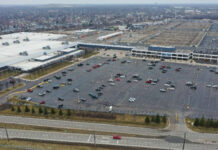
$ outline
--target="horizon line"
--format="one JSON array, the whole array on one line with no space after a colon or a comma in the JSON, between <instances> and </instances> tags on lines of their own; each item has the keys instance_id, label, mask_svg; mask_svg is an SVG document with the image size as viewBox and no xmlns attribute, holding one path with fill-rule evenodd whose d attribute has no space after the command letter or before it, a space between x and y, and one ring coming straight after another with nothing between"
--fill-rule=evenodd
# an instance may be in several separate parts
<instances>
[{"instance_id":1,"label":"horizon line","mask_svg":"<svg viewBox=\"0 0 218 150\"><path fill-rule=\"evenodd\" d=\"M218 5L218 2L212 3L159 3L155 2L157 3L153 2L155 3L93 3L95 4L91 3L85 3L87 4L83 3L50 3L46 4L42 3L34 4L0 4L0 6L25 6L23 5L27 6L31 6L46 5L214 5L214 4Z\"/></svg>"}]
</instances>

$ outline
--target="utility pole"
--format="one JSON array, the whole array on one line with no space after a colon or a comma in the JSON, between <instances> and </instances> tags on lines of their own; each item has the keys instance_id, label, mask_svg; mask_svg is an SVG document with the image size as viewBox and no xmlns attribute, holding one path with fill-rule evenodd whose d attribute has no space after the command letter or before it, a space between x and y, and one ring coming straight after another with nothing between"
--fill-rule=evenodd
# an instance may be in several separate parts
<instances>
[{"instance_id":1,"label":"utility pole","mask_svg":"<svg viewBox=\"0 0 218 150\"><path fill-rule=\"evenodd\" d=\"M7 138L7 139L9 142L9 138L6 126L5 125L5 130Z\"/></svg>"},{"instance_id":2,"label":"utility pole","mask_svg":"<svg viewBox=\"0 0 218 150\"><path fill-rule=\"evenodd\" d=\"M96 133L94 131L94 137L93 135L94 140L94 144L96 147Z\"/></svg>"},{"instance_id":3,"label":"utility pole","mask_svg":"<svg viewBox=\"0 0 218 150\"><path fill-rule=\"evenodd\" d=\"M185 148L186 137L186 133L185 131L184 136L183 146L182 150L186 149Z\"/></svg>"}]
</instances>

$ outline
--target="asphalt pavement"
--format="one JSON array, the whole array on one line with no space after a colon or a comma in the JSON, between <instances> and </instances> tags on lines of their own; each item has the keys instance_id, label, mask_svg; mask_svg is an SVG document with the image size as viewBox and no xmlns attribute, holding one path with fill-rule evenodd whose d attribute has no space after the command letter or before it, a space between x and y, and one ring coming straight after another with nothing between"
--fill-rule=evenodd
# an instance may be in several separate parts
<instances>
[{"instance_id":1,"label":"asphalt pavement","mask_svg":"<svg viewBox=\"0 0 218 150\"><path fill-rule=\"evenodd\" d=\"M63 133L55 132L34 131L30 130L25 130L7 129L9 139L22 139L35 140L59 142L81 143L93 143L94 145L94 135L88 134ZM128 137L124 137L123 136L121 140L114 140L111 136L99 135L95 135L95 143L98 144L108 145L123 146L138 147L151 148L170 149L177 150L181 150L183 145L182 143L174 143L173 140L171 142L164 139L158 139L142 138ZM208 149L213 150L217 150L217 145L207 144L201 144L189 142L187 142L185 146L185 149L191 150ZM0 129L0 137L1 139L5 139L7 138L5 129Z\"/></svg>"},{"instance_id":2,"label":"asphalt pavement","mask_svg":"<svg viewBox=\"0 0 218 150\"><path fill-rule=\"evenodd\" d=\"M214 149L218 148L218 134L199 133L188 130L184 125L181 121L183 116L178 116L181 118L176 126L175 130L164 130L166 129L160 130L147 128L137 127L133 127L116 125L97 123L80 122L72 121L56 120L44 119L30 118L10 116L4 116L0 115L0 123L11 123L15 124L28 125L39 126L60 128L67 129L74 129L94 131L113 132L118 134L121 133L141 135L148 138L137 138L127 137L122 139L119 144L122 144L128 146L134 146L139 145L137 146L147 147L152 146L156 148L165 148L180 149L183 142L184 135L186 132L186 137L187 147L190 147L190 149L204 149L206 146L210 149ZM66 138L57 139L52 139L56 136L49 136L50 134L44 134L47 133L56 134L49 132L43 132L42 137L47 137L48 140L55 140L60 141L65 139ZM113 144L115 140L112 140L112 135L110 136L98 136L101 137L106 137L107 142L102 142L99 140L100 143L109 144ZM34 138L35 133L42 133L37 131L30 131L33 137L26 135L29 131L25 131L25 138L30 138L30 139ZM66 136L67 141L69 137L71 135L70 133L66 134L62 133L56 133L61 135L57 137ZM84 143L91 140L87 140L90 135L86 135L86 139L83 135L82 138L83 142ZM81 140L80 136L76 136L74 140L73 135L72 140L75 142L79 142L78 138ZM14 136L13 131L11 135L9 131L9 136L12 137ZM14 134L19 138L20 131L19 134ZM17 130L8 129L14 131L18 132ZM2 128L2 134L4 134L3 130Z\"/></svg>"}]
</instances>

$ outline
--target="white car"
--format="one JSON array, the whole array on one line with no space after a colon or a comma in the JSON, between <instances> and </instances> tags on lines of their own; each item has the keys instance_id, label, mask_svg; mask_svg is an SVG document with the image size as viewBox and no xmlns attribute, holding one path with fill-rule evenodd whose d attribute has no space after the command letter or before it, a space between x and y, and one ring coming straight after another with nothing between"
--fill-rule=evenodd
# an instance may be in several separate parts
<instances>
[{"instance_id":1,"label":"white car","mask_svg":"<svg viewBox=\"0 0 218 150\"><path fill-rule=\"evenodd\" d=\"M218 88L218 85L213 85L212 88Z\"/></svg>"},{"instance_id":2,"label":"white car","mask_svg":"<svg viewBox=\"0 0 218 150\"><path fill-rule=\"evenodd\" d=\"M129 102L135 102L136 99L134 97L130 97L129 100Z\"/></svg>"},{"instance_id":3,"label":"white car","mask_svg":"<svg viewBox=\"0 0 218 150\"><path fill-rule=\"evenodd\" d=\"M33 99L31 97L27 97L26 100L27 101L31 101Z\"/></svg>"},{"instance_id":4,"label":"white car","mask_svg":"<svg viewBox=\"0 0 218 150\"><path fill-rule=\"evenodd\" d=\"M213 86L211 84L207 84L206 87L210 87L209 88Z\"/></svg>"},{"instance_id":5,"label":"white car","mask_svg":"<svg viewBox=\"0 0 218 150\"><path fill-rule=\"evenodd\" d=\"M121 75L120 78L125 78L125 75Z\"/></svg>"},{"instance_id":6,"label":"white car","mask_svg":"<svg viewBox=\"0 0 218 150\"><path fill-rule=\"evenodd\" d=\"M113 79L109 79L108 82L114 82L114 80Z\"/></svg>"},{"instance_id":7,"label":"white car","mask_svg":"<svg viewBox=\"0 0 218 150\"><path fill-rule=\"evenodd\" d=\"M162 88L161 90L160 88L160 92L166 92L166 90Z\"/></svg>"},{"instance_id":8,"label":"white car","mask_svg":"<svg viewBox=\"0 0 218 150\"><path fill-rule=\"evenodd\" d=\"M176 89L172 87L171 87L166 89L173 91Z\"/></svg>"},{"instance_id":9,"label":"white car","mask_svg":"<svg viewBox=\"0 0 218 150\"><path fill-rule=\"evenodd\" d=\"M164 84L164 86L168 87L172 86L169 84Z\"/></svg>"},{"instance_id":10,"label":"white car","mask_svg":"<svg viewBox=\"0 0 218 150\"><path fill-rule=\"evenodd\" d=\"M112 86L114 86L116 84L112 82L113 83L108 83Z\"/></svg>"}]
</instances>

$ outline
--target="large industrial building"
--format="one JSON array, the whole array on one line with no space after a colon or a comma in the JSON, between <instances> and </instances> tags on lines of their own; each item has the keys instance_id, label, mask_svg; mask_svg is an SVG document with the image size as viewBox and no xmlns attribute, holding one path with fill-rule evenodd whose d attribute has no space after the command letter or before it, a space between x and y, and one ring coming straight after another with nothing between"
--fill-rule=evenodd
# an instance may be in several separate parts
<instances>
[{"instance_id":1,"label":"large industrial building","mask_svg":"<svg viewBox=\"0 0 218 150\"><path fill-rule=\"evenodd\" d=\"M56 40L62 38L66 35L58 34L37 33L33 33L23 32L21 33L17 33L9 34L1 36L0 43L1 43L0 48L0 68L10 67L13 68L20 69L23 71L29 71L38 67L44 66L53 63L67 58L68 57L72 57L84 54L84 50L77 50L77 44L75 43L70 43Z\"/></svg>"},{"instance_id":2,"label":"large industrial building","mask_svg":"<svg viewBox=\"0 0 218 150\"><path fill-rule=\"evenodd\" d=\"M6 67L19 69L26 72L41 67L69 58L77 57L82 55L86 52L82 49L111 49L120 50L131 51L132 56L139 57L149 57L171 59L185 60L208 61L214 63L218 63L218 55L202 53L191 51L177 49L176 47L162 46L156 46L154 45L146 47L141 48L137 47L117 45L101 44L97 43L73 42L69 42L58 40L59 39L65 37L65 35L59 34L35 33L21 32L23 33L15 33L1 36L0 43L0 68L4 68ZM119 36L123 32L118 32L105 36L99 38L102 39L107 39L115 36Z\"/></svg>"}]
</instances>

